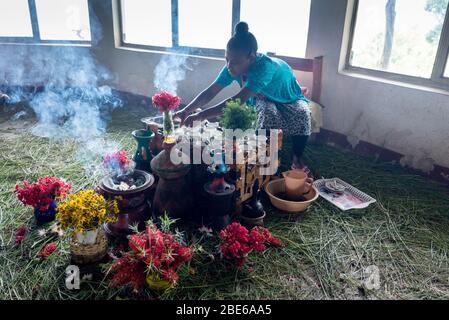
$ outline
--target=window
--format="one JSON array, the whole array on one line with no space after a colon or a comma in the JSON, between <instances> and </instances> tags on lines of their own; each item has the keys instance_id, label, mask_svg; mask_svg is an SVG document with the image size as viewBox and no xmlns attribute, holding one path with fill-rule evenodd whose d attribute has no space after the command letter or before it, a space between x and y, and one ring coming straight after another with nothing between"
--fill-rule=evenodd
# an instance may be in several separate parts
<instances>
[{"instance_id":1,"label":"window","mask_svg":"<svg viewBox=\"0 0 449 320\"><path fill-rule=\"evenodd\" d=\"M436 81L442 79L444 64L439 63L440 58L449 47L449 41L446 37L442 37L445 18L447 11L449 0L356 0L355 4L350 46L347 58L347 67L352 68L379 71L384 75L389 74L404 75L403 79L431 79Z\"/></svg>"},{"instance_id":2,"label":"window","mask_svg":"<svg viewBox=\"0 0 449 320\"><path fill-rule=\"evenodd\" d=\"M294 57L305 57L309 24L310 8L310 0L276 0L274 3L270 0L241 0L241 6L240 17L242 21L248 22L251 31L257 38L260 52L272 52L278 55L282 55Z\"/></svg>"},{"instance_id":3,"label":"window","mask_svg":"<svg viewBox=\"0 0 449 320\"><path fill-rule=\"evenodd\" d=\"M40 39L43 40L56 40L89 41L91 40L91 36L89 20L89 13L87 0L60 0L56 1L52 0L35 0L39 27Z\"/></svg>"},{"instance_id":4,"label":"window","mask_svg":"<svg viewBox=\"0 0 449 320\"><path fill-rule=\"evenodd\" d=\"M171 0L121 0L122 10L122 22L123 42L130 44L153 45L151 46L172 47L172 30L171 7Z\"/></svg>"},{"instance_id":5,"label":"window","mask_svg":"<svg viewBox=\"0 0 449 320\"><path fill-rule=\"evenodd\" d=\"M33 33L30 15L29 11L28 0L0 0L0 10L1 14L0 23L0 37L33 37Z\"/></svg>"},{"instance_id":6,"label":"window","mask_svg":"<svg viewBox=\"0 0 449 320\"><path fill-rule=\"evenodd\" d=\"M269 52L294 57L304 57L305 53L309 23L310 5L311 0L277 0L275 7L272 0L120 0L120 11L122 38L122 45L155 49L164 48L185 50L192 54L202 54L218 56L223 56L226 44L232 34L233 26L240 20L249 22L251 31L257 36L260 52Z\"/></svg>"},{"instance_id":7,"label":"window","mask_svg":"<svg viewBox=\"0 0 449 320\"><path fill-rule=\"evenodd\" d=\"M206 48L225 49L227 42L231 36L232 24L232 1L228 0L179 0L178 4L179 28L179 46Z\"/></svg>"},{"instance_id":8,"label":"window","mask_svg":"<svg viewBox=\"0 0 449 320\"><path fill-rule=\"evenodd\" d=\"M7 43L70 43L89 44L91 40L90 20L89 11L88 0L4 0L0 0L0 11L2 15L0 19L0 37L2 42Z\"/></svg>"}]
</instances>

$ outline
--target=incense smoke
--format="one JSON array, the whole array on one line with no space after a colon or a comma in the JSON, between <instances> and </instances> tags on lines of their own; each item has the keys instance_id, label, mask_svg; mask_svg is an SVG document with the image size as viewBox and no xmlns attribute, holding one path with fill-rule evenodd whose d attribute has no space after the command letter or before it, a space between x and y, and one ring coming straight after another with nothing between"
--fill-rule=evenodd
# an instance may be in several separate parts
<instances>
[{"instance_id":1,"label":"incense smoke","mask_svg":"<svg viewBox=\"0 0 449 320\"><path fill-rule=\"evenodd\" d=\"M163 54L161 59L154 71L154 87L160 91L164 90L169 92L173 94L177 94L178 83L185 79L187 69L188 70L194 70L189 63L193 60L187 60L188 57L186 52L181 54Z\"/></svg>"}]
</instances>

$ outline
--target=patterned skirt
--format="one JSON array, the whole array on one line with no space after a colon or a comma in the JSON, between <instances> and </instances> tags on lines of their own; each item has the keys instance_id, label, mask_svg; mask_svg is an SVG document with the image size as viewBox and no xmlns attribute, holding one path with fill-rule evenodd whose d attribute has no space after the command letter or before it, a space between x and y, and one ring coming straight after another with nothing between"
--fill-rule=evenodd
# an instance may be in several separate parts
<instances>
[{"instance_id":1,"label":"patterned skirt","mask_svg":"<svg viewBox=\"0 0 449 320\"><path fill-rule=\"evenodd\" d=\"M258 114L258 126L262 129L282 129L284 135L289 136L297 136L295 135L308 136L311 134L311 111L308 102L301 100L286 104L277 103L263 99L257 98L255 102L255 108Z\"/></svg>"}]
</instances>

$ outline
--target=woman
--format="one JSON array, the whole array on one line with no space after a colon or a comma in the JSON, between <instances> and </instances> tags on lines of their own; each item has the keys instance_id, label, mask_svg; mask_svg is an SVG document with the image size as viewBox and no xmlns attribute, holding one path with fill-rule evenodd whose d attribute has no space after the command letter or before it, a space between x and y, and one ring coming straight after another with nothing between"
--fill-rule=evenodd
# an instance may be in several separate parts
<instances>
[{"instance_id":1,"label":"woman","mask_svg":"<svg viewBox=\"0 0 449 320\"><path fill-rule=\"evenodd\" d=\"M176 113L186 125L190 125L194 122L221 115L226 102L232 99L239 99L254 107L258 114L258 124L261 129L282 129L284 136L290 136L293 142L292 169L302 169L308 171L300 160L311 132L311 115L307 99L303 94L291 68L282 60L257 53L258 47L257 41L253 34L249 32L249 26L244 22L239 22L235 28L235 33L227 43L226 56L227 65L223 68L215 81L182 110ZM236 95L212 107L197 113L189 114L194 110L202 108L209 102L224 88L233 82L237 81L242 89Z\"/></svg>"}]
</instances>

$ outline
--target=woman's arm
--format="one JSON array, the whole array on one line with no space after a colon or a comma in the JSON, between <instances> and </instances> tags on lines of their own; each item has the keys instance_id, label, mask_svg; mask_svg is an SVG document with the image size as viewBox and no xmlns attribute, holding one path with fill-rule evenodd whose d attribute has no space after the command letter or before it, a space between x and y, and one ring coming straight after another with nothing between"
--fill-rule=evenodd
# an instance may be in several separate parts
<instances>
[{"instance_id":1,"label":"woman's arm","mask_svg":"<svg viewBox=\"0 0 449 320\"><path fill-rule=\"evenodd\" d=\"M187 117L184 121L184 125L190 126L194 121L201 121L209 118L216 117L222 114L224 107L228 101L238 99L243 103L247 101L249 97L257 95L249 89L244 87L240 92L233 96L223 101L218 104L213 106L198 113L193 114Z\"/></svg>"},{"instance_id":2,"label":"woman's arm","mask_svg":"<svg viewBox=\"0 0 449 320\"><path fill-rule=\"evenodd\" d=\"M175 117L179 117L183 120L191 113L196 109L201 108L212 100L224 87L217 83L212 83L208 88L203 91L196 97L183 109L175 113Z\"/></svg>"}]
</instances>

